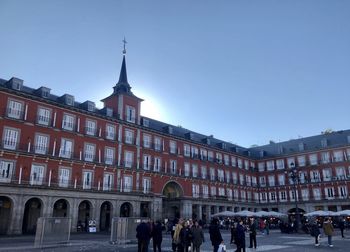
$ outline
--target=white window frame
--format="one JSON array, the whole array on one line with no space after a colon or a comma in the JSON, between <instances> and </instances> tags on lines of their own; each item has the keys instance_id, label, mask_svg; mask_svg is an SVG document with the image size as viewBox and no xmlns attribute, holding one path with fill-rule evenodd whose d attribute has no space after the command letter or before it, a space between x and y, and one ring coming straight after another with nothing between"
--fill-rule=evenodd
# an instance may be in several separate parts
<instances>
[{"instance_id":1,"label":"white window frame","mask_svg":"<svg viewBox=\"0 0 350 252\"><path fill-rule=\"evenodd\" d=\"M34 152L37 154L46 154L48 153L49 139L49 135L44 134L40 133L36 133L35 136Z\"/></svg>"},{"instance_id":2,"label":"white window frame","mask_svg":"<svg viewBox=\"0 0 350 252\"><path fill-rule=\"evenodd\" d=\"M62 129L70 131L74 131L75 123L75 116L71 114L65 113L63 114L62 123Z\"/></svg>"},{"instance_id":3,"label":"white window frame","mask_svg":"<svg viewBox=\"0 0 350 252\"><path fill-rule=\"evenodd\" d=\"M61 139L61 144L59 152L59 157L67 158L71 158L74 150L74 143L72 139L62 138ZM67 144L70 143L71 143L71 145Z\"/></svg>"},{"instance_id":4,"label":"white window frame","mask_svg":"<svg viewBox=\"0 0 350 252\"><path fill-rule=\"evenodd\" d=\"M133 167L134 159L133 161L134 157L134 152L130 151L126 151L125 149L124 154L124 167L128 168L132 168Z\"/></svg>"},{"instance_id":5,"label":"white window frame","mask_svg":"<svg viewBox=\"0 0 350 252\"><path fill-rule=\"evenodd\" d=\"M15 150L18 148L18 145L20 141L20 129L12 128L8 127L4 127L3 136L3 147L4 149Z\"/></svg>"},{"instance_id":6,"label":"white window frame","mask_svg":"<svg viewBox=\"0 0 350 252\"><path fill-rule=\"evenodd\" d=\"M37 114L37 123L41 125L48 126L50 125L51 115L51 109L43 107L38 107Z\"/></svg>"},{"instance_id":7,"label":"white window frame","mask_svg":"<svg viewBox=\"0 0 350 252\"><path fill-rule=\"evenodd\" d=\"M42 185L44 180L45 175L46 165L42 164L34 163L32 163L31 168L30 181L30 185Z\"/></svg>"},{"instance_id":8,"label":"white window frame","mask_svg":"<svg viewBox=\"0 0 350 252\"><path fill-rule=\"evenodd\" d=\"M126 121L128 122L135 123L136 121L136 109L134 107L127 105L126 106Z\"/></svg>"},{"instance_id":9,"label":"white window frame","mask_svg":"<svg viewBox=\"0 0 350 252\"><path fill-rule=\"evenodd\" d=\"M125 143L129 144L133 144L134 138L134 131L129 129L125 129Z\"/></svg>"},{"instance_id":10,"label":"white window frame","mask_svg":"<svg viewBox=\"0 0 350 252\"><path fill-rule=\"evenodd\" d=\"M105 172L103 176L103 191L112 191L113 187L114 176L113 173L109 173Z\"/></svg>"},{"instance_id":11,"label":"white window frame","mask_svg":"<svg viewBox=\"0 0 350 252\"><path fill-rule=\"evenodd\" d=\"M106 139L111 140L116 140L116 126L111 124L108 124L107 122L106 127Z\"/></svg>"},{"instance_id":12,"label":"white window frame","mask_svg":"<svg viewBox=\"0 0 350 252\"><path fill-rule=\"evenodd\" d=\"M151 146L151 136L147 134L144 134L143 137L143 147L146 148L150 148Z\"/></svg>"},{"instance_id":13,"label":"white window frame","mask_svg":"<svg viewBox=\"0 0 350 252\"><path fill-rule=\"evenodd\" d=\"M59 184L58 182L59 187L68 188L71 175L71 169L67 167L59 167Z\"/></svg>"},{"instance_id":14,"label":"white window frame","mask_svg":"<svg viewBox=\"0 0 350 252\"><path fill-rule=\"evenodd\" d=\"M94 162L95 161L96 153L96 145L91 143L84 143L84 161L90 162Z\"/></svg>"},{"instance_id":15,"label":"white window frame","mask_svg":"<svg viewBox=\"0 0 350 252\"><path fill-rule=\"evenodd\" d=\"M15 119L23 119L24 111L24 102L12 99L10 99L8 100L7 109L7 117Z\"/></svg>"},{"instance_id":16,"label":"white window frame","mask_svg":"<svg viewBox=\"0 0 350 252\"><path fill-rule=\"evenodd\" d=\"M0 160L0 182L3 183L10 183L12 179L15 169L15 163L14 161L6 160Z\"/></svg>"},{"instance_id":17,"label":"white window frame","mask_svg":"<svg viewBox=\"0 0 350 252\"><path fill-rule=\"evenodd\" d=\"M113 165L115 161L115 148L107 146L105 146L105 153L104 151L105 160L104 158L105 164L109 165Z\"/></svg>"},{"instance_id":18,"label":"white window frame","mask_svg":"<svg viewBox=\"0 0 350 252\"><path fill-rule=\"evenodd\" d=\"M91 189L93 184L93 171L87 170L83 170L83 182L82 180L83 185L83 189Z\"/></svg>"}]
</instances>

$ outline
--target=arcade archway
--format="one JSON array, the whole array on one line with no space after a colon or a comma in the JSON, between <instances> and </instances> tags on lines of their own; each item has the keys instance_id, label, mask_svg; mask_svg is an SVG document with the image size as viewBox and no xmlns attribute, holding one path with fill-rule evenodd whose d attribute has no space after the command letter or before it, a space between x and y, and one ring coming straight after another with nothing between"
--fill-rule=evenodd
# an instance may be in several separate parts
<instances>
[{"instance_id":1,"label":"arcade archway","mask_svg":"<svg viewBox=\"0 0 350 252\"><path fill-rule=\"evenodd\" d=\"M79 205L78 210L78 223L77 230L80 231L88 231L88 225L90 218L91 220L92 207L91 202L87 200L83 200Z\"/></svg>"},{"instance_id":2,"label":"arcade archway","mask_svg":"<svg viewBox=\"0 0 350 252\"><path fill-rule=\"evenodd\" d=\"M10 220L11 220L11 214L13 207L13 206L12 202L10 198L4 196L0 196L0 235L3 235L7 234Z\"/></svg>"},{"instance_id":3,"label":"arcade archway","mask_svg":"<svg viewBox=\"0 0 350 252\"><path fill-rule=\"evenodd\" d=\"M110 202L106 201L101 205L100 212L100 231L109 231L110 229L112 208L112 204Z\"/></svg>"},{"instance_id":4,"label":"arcade archway","mask_svg":"<svg viewBox=\"0 0 350 252\"><path fill-rule=\"evenodd\" d=\"M163 194L163 218L166 218L172 220L178 218L180 218L181 200L181 199L183 195L183 190L179 184L177 182L171 181L164 186L162 194Z\"/></svg>"},{"instance_id":5,"label":"arcade archway","mask_svg":"<svg viewBox=\"0 0 350 252\"><path fill-rule=\"evenodd\" d=\"M128 202L126 202L122 204L120 208L120 217L132 217L132 205Z\"/></svg>"},{"instance_id":6,"label":"arcade archway","mask_svg":"<svg viewBox=\"0 0 350 252\"><path fill-rule=\"evenodd\" d=\"M55 203L53 209L53 217L65 217L69 216L69 204L66 200L62 199L55 201Z\"/></svg>"},{"instance_id":7,"label":"arcade archway","mask_svg":"<svg viewBox=\"0 0 350 252\"><path fill-rule=\"evenodd\" d=\"M42 204L41 200L37 198L31 198L26 202L25 207L23 220L22 229L22 233L25 234L34 234L36 230L36 226L38 218L41 216Z\"/></svg>"}]
</instances>

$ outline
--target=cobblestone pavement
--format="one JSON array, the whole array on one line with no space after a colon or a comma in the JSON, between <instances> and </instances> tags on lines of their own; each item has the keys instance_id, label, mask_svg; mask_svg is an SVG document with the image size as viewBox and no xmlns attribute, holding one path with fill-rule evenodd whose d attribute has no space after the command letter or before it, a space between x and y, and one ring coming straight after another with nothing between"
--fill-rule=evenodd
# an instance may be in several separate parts
<instances>
[{"instance_id":1,"label":"cobblestone pavement","mask_svg":"<svg viewBox=\"0 0 350 252\"><path fill-rule=\"evenodd\" d=\"M88 251L86 252L99 251L128 252L137 252L137 244L117 245L109 244L109 234L73 234L69 245L63 245L54 247L37 249L33 249L34 240L34 236L24 236L0 237L0 251L24 251L29 252L33 251L54 252L64 252L69 251L73 252ZM257 238L258 246L257 250L247 248L245 252L274 251L278 252L329 251L350 251L350 231L347 232L348 237L344 238L339 237L341 236L337 232L333 238L334 247L330 248L327 244L327 238L323 237L321 240L321 246L315 248L313 237L306 234L283 234L276 230L272 230L269 235L258 234ZM230 233L225 230L222 233L227 248L227 252L235 252L235 246L229 244L230 238ZM171 242L170 235L164 235L162 246L162 251L166 252L171 250ZM212 249L207 230L206 229L205 234L206 241L202 246L201 252L212 252ZM249 246L249 239L247 233L246 240L246 245ZM153 251L150 245L149 251Z\"/></svg>"}]
</instances>

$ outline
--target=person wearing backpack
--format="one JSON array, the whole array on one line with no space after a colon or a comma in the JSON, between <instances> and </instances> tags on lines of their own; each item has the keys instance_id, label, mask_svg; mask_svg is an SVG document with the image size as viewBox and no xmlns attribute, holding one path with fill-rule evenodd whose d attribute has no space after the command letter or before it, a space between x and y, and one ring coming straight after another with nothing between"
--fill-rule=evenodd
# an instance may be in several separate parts
<instances>
[{"instance_id":1,"label":"person wearing backpack","mask_svg":"<svg viewBox=\"0 0 350 252\"><path fill-rule=\"evenodd\" d=\"M320 232L317 221L315 220L311 225L310 233L315 239L315 244L313 245L318 246L320 245L319 240L320 236Z\"/></svg>"}]
</instances>

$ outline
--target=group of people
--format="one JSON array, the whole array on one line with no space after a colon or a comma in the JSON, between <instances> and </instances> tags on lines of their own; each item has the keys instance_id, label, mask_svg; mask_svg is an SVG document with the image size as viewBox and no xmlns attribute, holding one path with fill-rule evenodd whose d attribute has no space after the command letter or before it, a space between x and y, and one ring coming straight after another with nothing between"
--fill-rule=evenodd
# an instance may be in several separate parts
<instances>
[{"instance_id":1,"label":"group of people","mask_svg":"<svg viewBox=\"0 0 350 252\"><path fill-rule=\"evenodd\" d=\"M334 227L332 223L332 219L333 218L329 217L325 219L322 225L322 226L325 236L327 236L328 245L329 247L333 247L332 238L334 234ZM319 246L320 244L319 242L321 234L317 220L313 221L310 228L310 232L311 236L313 236L315 240L315 246ZM344 233L345 224L345 220L344 219L339 222L339 226L341 233L342 238L345 238Z\"/></svg>"},{"instance_id":2,"label":"group of people","mask_svg":"<svg viewBox=\"0 0 350 252\"><path fill-rule=\"evenodd\" d=\"M155 222L143 220L137 227L136 230L136 237L138 241L138 252L148 252L148 249L151 238L152 238L153 242L153 250L154 252L158 251L161 252L162 234L162 225L160 221Z\"/></svg>"},{"instance_id":3,"label":"group of people","mask_svg":"<svg viewBox=\"0 0 350 252\"><path fill-rule=\"evenodd\" d=\"M171 232L172 238L172 250L179 252L186 252L190 251L195 252L200 252L200 248L202 244L205 240L204 239L204 234L201 226L198 221L186 220L180 218L177 223L173 228Z\"/></svg>"}]
</instances>

